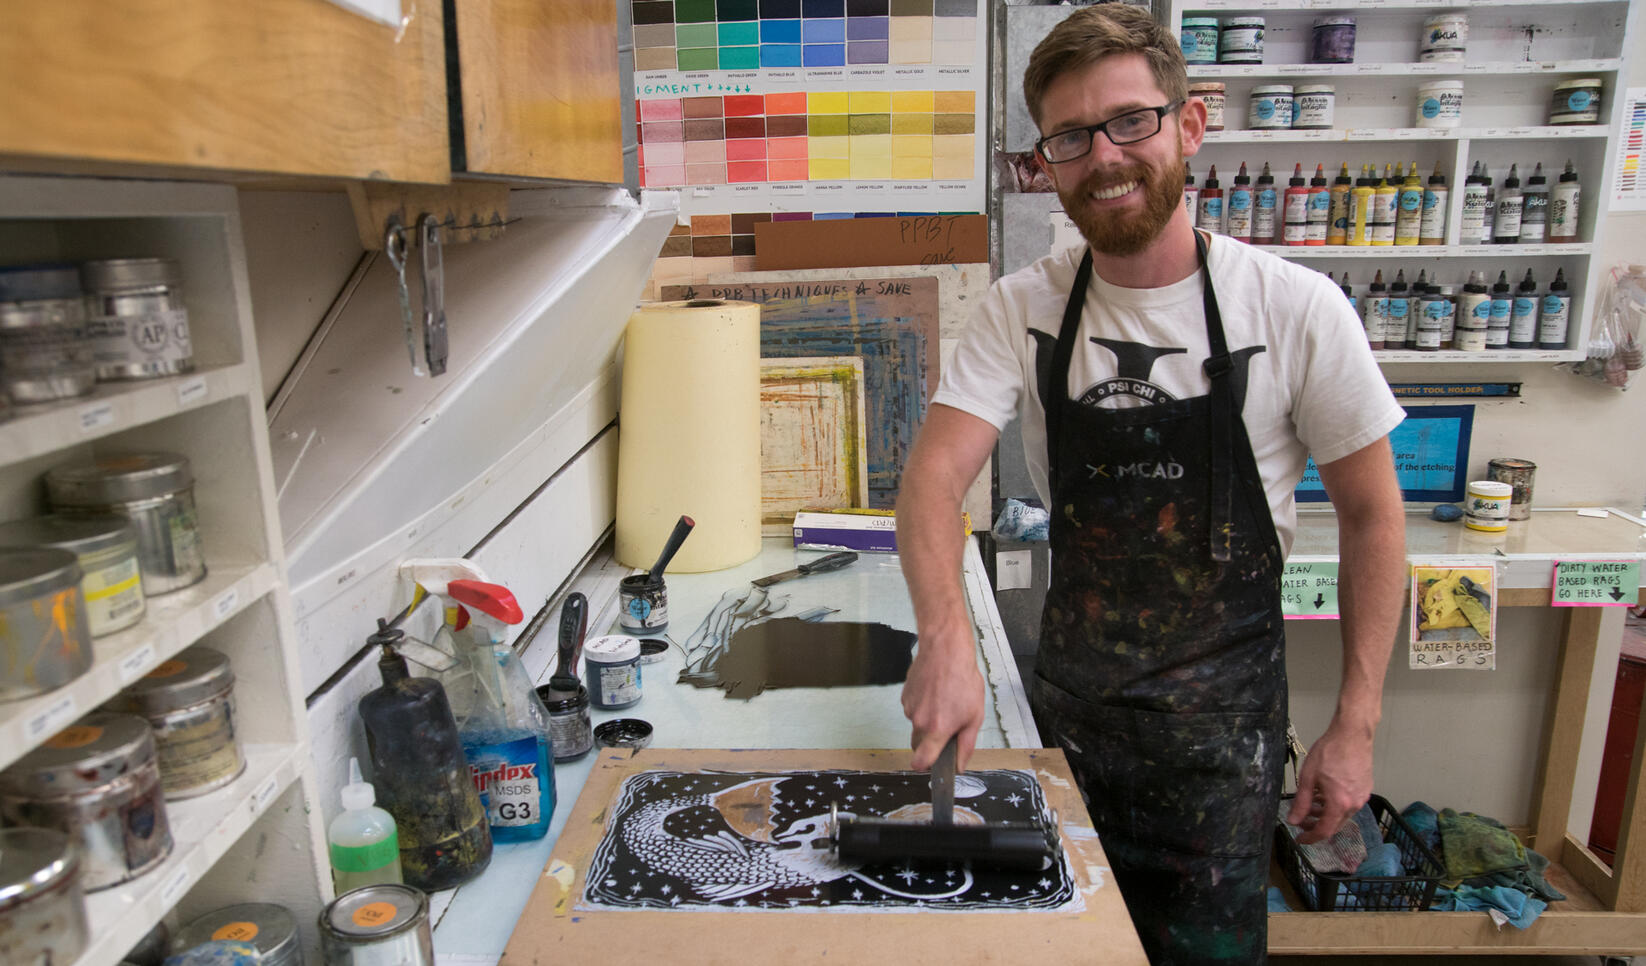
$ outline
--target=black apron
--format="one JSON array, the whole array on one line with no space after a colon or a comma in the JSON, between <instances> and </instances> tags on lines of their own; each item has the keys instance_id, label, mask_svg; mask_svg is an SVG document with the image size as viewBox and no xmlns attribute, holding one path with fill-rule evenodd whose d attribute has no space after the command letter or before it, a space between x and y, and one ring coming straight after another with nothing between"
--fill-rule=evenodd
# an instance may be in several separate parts
<instances>
[{"instance_id":1,"label":"black apron","mask_svg":"<svg viewBox=\"0 0 1646 966\"><path fill-rule=\"evenodd\" d=\"M1262 963L1266 958L1266 884L1283 760L1287 695L1280 585L1283 557L1244 422L1202 237L1195 232L1210 356L1204 365L1212 386L1208 395L1131 409L1098 409L1067 400L1068 372L1092 270L1089 249L1078 270L1054 353L1046 411L1050 485L1052 575L1044 611L1032 706L1043 738L1063 748L1081 785L1111 868L1153 964Z\"/></svg>"}]
</instances>

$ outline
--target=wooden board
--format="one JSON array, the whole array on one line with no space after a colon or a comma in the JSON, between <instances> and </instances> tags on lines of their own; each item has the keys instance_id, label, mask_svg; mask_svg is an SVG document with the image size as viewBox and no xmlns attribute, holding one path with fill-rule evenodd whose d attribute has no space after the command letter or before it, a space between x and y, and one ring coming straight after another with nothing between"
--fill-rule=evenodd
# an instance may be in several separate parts
<instances>
[{"instance_id":1,"label":"wooden board","mask_svg":"<svg viewBox=\"0 0 1646 966\"><path fill-rule=\"evenodd\" d=\"M795 512L809 507L867 507L868 485L866 456L863 359L841 356L761 360L761 415L762 529L767 536L790 536Z\"/></svg>"},{"instance_id":2,"label":"wooden board","mask_svg":"<svg viewBox=\"0 0 1646 966\"><path fill-rule=\"evenodd\" d=\"M687 750L651 748L635 753L602 751L502 957L499 966L604 961L716 964L735 958L769 962L823 961L845 964L949 964L995 962L1084 962L1100 949L1105 964L1143 964L1147 962L1060 749L993 749L976 751L971 768L1032 770L1058 820L1081 900L1068 911L942 912L934 910L855 912L847 909L700 911L581 909L586 874L612 814L611 806L625 777L652 770L756 772L846 769L871 772L908 770L908 750Z\"/></svg>"},{"instance_id":3,"label":"wooden board","mask_svg":"<svg viewBox=\"0 0 1646 966\"><path fill-rule=\"evenodd\" d=\"M986 215L970 214L770 222L755 224L756 266L761 271L775 270L910 265L939 265L988 261L988 227Z\"/></svg>"}]
</instances>

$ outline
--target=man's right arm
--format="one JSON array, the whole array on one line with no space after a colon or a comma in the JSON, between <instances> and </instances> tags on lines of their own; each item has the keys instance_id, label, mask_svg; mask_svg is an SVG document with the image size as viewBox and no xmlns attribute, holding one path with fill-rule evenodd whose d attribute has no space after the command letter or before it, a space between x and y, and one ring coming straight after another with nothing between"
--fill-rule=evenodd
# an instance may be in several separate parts
<instances>
[{"instance_id":1,"label":"man's right arm","mask_svg":"<svg viewBox=\"0 0 1646 966\"><path fill-rule=\"evenodd\" d=\"M899 559L914 604L919 644L903 690L902 705L912 727L913 768L928 769L950 737L959 734L957 761L962 768L972 752L984 712L984 684L975 660L976 637L960 579L965 537L960 522L964 494L982 468L996 442L998 431L989 422L951 406L932 404L903 472L896 512Z\"/></svg>"}]
</instances>

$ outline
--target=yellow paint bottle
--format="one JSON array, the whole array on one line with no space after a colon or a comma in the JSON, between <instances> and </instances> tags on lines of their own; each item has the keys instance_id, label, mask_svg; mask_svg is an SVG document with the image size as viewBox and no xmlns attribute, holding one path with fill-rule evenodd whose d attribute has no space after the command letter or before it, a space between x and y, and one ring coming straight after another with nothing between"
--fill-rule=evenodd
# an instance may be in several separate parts
<instances>
[{"instance_id":1,"label":"yellow paint bottle","mask_svg":"<svg viewBox=\"0 0 1646 966\"><path fill-rule=\"evenodd\" d=\"M1418 168L1414 160L1408 168L1406 177L1399 189L1397 204L1396 225L1394 244L1398 246L1418 246L1421 237L1423 186L1419 178Z\"/></svg>"},{"instance_id":2,"label":"yellow paint bottle","mask_svg":"<svg viewBox=\"0 0 1646 966\"><path fill-rule=\"evenodd\" d=\"M1350 194L1347 245L1362 247L1370 245L1372 222L1372 209L1375 198L1375 191L1369 165L1363 165L1360 174Z\"/></svg>"},{"instance_id":3,"label":"yellow paint bottle","mask_svg":"<svg viewBox=\"0 0 1646 966\"><path fill-rule=\"evenodd\" d=\"M1398 167L1385 163L1383 178L1376 186L1372 210L1372 228L1370 245L1375 246L1394 246L1399 188L1402 179Z\"/></svg>"}]
</instances>

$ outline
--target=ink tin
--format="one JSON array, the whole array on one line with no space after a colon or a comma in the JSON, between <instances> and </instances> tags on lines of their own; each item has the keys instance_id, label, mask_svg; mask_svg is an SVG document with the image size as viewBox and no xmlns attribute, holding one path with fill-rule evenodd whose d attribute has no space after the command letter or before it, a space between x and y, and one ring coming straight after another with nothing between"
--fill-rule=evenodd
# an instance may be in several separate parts
<instances>
[{"instance_id":1,"label":"ink tin","mask_svg":"<svg viewBox=\"0 0 1646 966\"><path fill-rule=\"evenodd\" d=\"M99 381L154 378L190 372L194 367L188 315L181 295L181 271L177 261L161 258L125 258L86 262L81 268L81 277L92 308L86 326Z\"/></svg>"},{"instance_id":2,"label":"ink tin","mask_svg":"<svg viewBox=\"0 0 1646 966\"><path fill-rule=\"evenodd\" d=\"M174 453L152 452L106 454L56 466L45 474L48 499L54 511L66 515L116 513L129 518L136 532L143 592L148 598L182 589L206 578L206 564L200 543L191 468L187 457Z\"/></svg>"},{"instance_id":3,"label":"ink tin","mask_svg":"<svg viewBox=\"0 0 1646 966\"><path fill-rule=\"evenodd\" d=\"M140 581L135 532L125 517L108 514L80 516L47 515L0 524L0 546L48 547L68 551L76 555L82 571L80 586L92 637L100 637L129 627L141 620L146 608Z\"/></svg>"},{"instance_id":4,"label":"ink tin","mask_svg":"<svg viewBox=\"0 0 1646 966\"><path fill-rule=\"evenodd\" d=\"M1437 80L1423 83L1418 89L1414 122L1416 127L1429 128L1452 128L1460 125L1465 83L1458 80Z\"/></svg>"},{"instance_id":5,"label":"ink tin","mask_svg":"<svg viewBox=\"0 0 1646 966\"><path fill-rule=\"evenodd\" d=\"M611 635L594 638L585 642L583 653L585 681L593 707L605 710L618 710L630 707L641 699L641 644L636 638L620 635Z\"/></svg>"},{"instance_id":6,"label":"ink tin","mask_svg":"<svg viewBox=\"0 0 1646 966\"><path fill-rule=\"evenodd\" d=\"M579 684L575 690L564 690L547 685L537 687L536 692L549 714L550 734L556 763L578 760L593 747L589 693L586 686Z\"/></svg>"},{"instance_id":7,"label":"ink tin","mask_svg":"<svg viewBox=\"0 0 1646 966\"><path fill-rule=\"evenodd\" d=\"M1464 62L1468 30L1468 18L1466 13L1457 12L1435 14L1424 21L1420 43L1420 62Z\"/></svg>"},{"instance_id":8,"label":"ink tin","mask_svg":"<svg viewBox=\"0 0 1646 966\"><path fill-rule=\"evenodd\" d=\"M77 269L67 263L0 267L0 396L19 404L43 403L83 395L94 390L96 381L91 346L85 336L85 305Z\"/></svg>"},{"instance_id":9,"label":"ink tin","mask_svg":"<svg viewBox=\"0 0 1646 966\"><path fill-rule=\"evenodd\" d=\"M1333 15L1317 18L1312 25L1310 62L1320 64L1353 63L1355 54L1356 22L1353 16Z\"/></svg>"},{"instance_id":10,"label":"ink tin","mask_svg":"<svg viewBox=\"0 0 1646 966\"><path fill-rule=\"evenodd\" d=\"M247 943L258 948L260 966L302 966L300 941L294 917L285 907L271 903L244 903L220 908L197 917L177 932L172 941L173 952L180 952L211 941L228 940Z\"/></svg>"},{"instance_id":11,"label":"ink tin","mask_svg":"<svg viewBox=\"0 0 1646 966\"><path fill-rule=\"evenodd\" d=\"M0 548L0 702L45 693L75 680L92 666L93 653L81 588L82 570L73 552L53 548Z\"/></svg>"},{"instance_id":12,"label":"ink tin","mask_svg":"<svg viewBox=\"0 0 1646 966\"><path fill-rule=\"evenodd\" d=\"M595 740L600 747L624 747L637 750L647 747L652 741L654 730L650 723L638 718L618 718L605 721L594 729Z\"/></svg>"},{"instance_id":13,"label":"ink tin","mask_svg":"<svg viewBox=\"0 0 1646 966\"><path fill-rule=\"evenodd\" d=\"M1293 86L1287 84L1258 85L1251 89L1248 104L1247 126L1251 129L1289 129L1292 125L1294 94Z\"/></svg>"},{"instance_id":14,"label":"ink tin","mask_svg":"<svg viewBox=\"0 0 1646 966\"><path fill-rule=\"evenodd\" d=\"M662 577L652 578L649 573L640 573L622 579L619 586L620 607L619 624L624 631L632 633L651 633L660 632L666 628L669 621L666 585Z\"/></svg>"},{"instance_id":15,"label":"ink tin","mask_svg":"<svg viewBox=\"0 0 1646 966\"><path fill-rule=\"evenodd\" d=\"M196 645L182 651L127 687L104 706L109 710L131 713L145 718L153 730L158 749L162 782L167 799L184 799L204 794L230 783L244 771L246 762L237 732L233 697L234 676L227 657L210 647Z\"/></svg>"},{"instance_id":16,"label":"ink tin","mask_svg":"<svg viewBox=\"0 0 1646 966\"><path fill-rule=\"evenodd\" d=\"M1323 130L1333 128L1335 110L1335 89L1333 85L1322 83L1298 84L1294 91L1292 128Z\"/></svg>"},{"instance_id":17,"label":"ink tin","mask_svg":"<svg viewBox=\"0 0 1646 966\"><path fill-rule=\"evenodd\" d=\"M1602 103L1602 84L1600 78L1584 78L1560 82L1553 87L1549 120L1549 125L1590 124L1599 122Z\"/></svg>"},{"instance_id":18,"label":"ink tin","mask_svg":"<svg viewBox=\"0 0 1646 966\"><path fill-rule=\"evenodd\" d=\"M1223 131L1225 126L1226 88L1224 83L1219 81L1196 81L1189 86L1189 97L1197 97L1203 101L1207 112L1206 131Z\"/></svg>"},{"instance_id":19,"label":"ink tin","mask_svg":"<svg viewBox=\"0 0 1646 966\"><path fill-rule=\"evenodd\" d=\"M1185 17L1181 19L1180 43L1186 63L1193 65L1198 64L1217 64L1219 45L1219 25L1216 17Z\"/></svg>"},{"instance_id":20,"label":"ink tin","mask_svg":"<svg viewBox=\"0 0 1646 966\"><path fill-rule=\"evenodd\" d=\"M68 836L57 830L25 827L0 830L0 963L15 964L75 963L89 940L83 893L79 880L79 857Z\"/></svg>"},{"instance_id":21,"label":"ink tin","mask_svg":"<svg viewBox=\"0 0 1646 966\"><path fill-rule=\"evenodd\" d=\"M1468 482L1466 494L1464 523L1466 527L1472 530L1491 533L1501 533L1507 530L1513 487L1508 483L1487 480Z\"/></svg>"},{"instance_id":22,"label":"ink tin","mask_svg":"<svg viewBox=\"0 0 1646 966\"><path fill-rule=\"evenodd\" d=\"M1258 64L1263 62L1264 17L1235 17L1224 20L1220 26L1218 46L1218 62L1224 64Z\"/></svg>"},{"instance_id":23,"label":"ink tin","mask_svg":"<svg viewBox=\"0 0 1646 966\"><path fill-rule=\"evenodd\" d=\"M319 924L324 966L433 966L435 962L427 895L417 888L401 884L377 884L356 889L337 897L320 915Z\"/></svg>"}]
</instances>

